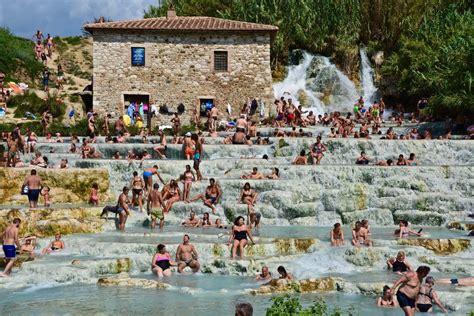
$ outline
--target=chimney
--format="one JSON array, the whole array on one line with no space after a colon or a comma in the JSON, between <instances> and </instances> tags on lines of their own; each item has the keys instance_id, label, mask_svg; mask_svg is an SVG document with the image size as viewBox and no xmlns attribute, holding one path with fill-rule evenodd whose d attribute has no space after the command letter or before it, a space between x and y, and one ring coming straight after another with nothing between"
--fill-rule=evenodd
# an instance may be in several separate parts
<instances>
[{"instance_id":1,"label":"chimney","mask_svg":"<svg viewBox=\"0 0 474 316\"><path fill-rule=\"evenodd\" d=\"M167 19L176 18L177 14L176 16L176 10L175 12L174 6L172 2L170 2L167 12L167 16L166 17Z\"/></svg>"}]
</instances>

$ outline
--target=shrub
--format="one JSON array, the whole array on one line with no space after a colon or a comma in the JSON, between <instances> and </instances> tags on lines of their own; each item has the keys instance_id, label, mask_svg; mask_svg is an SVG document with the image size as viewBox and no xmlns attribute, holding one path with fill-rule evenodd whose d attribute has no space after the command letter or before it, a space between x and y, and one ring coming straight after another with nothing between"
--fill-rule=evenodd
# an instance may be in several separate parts
<instances>
[{"instance_id":1,"label":"shrub","mask_svg":"<svg viewBox=\"0 0 474 316\"><path fill-rule=\"evenodd\" d=\"M49 110L53 116L54 119L62 120L65 113L66 107L64 103L61 99L57 97L57 94L49 95L46 100L39 97L34 93L24 93L26 94L13 96L8 102L8 106L16 108L14 115L16 117L24 117L26 112L30 112L37 116L41 116L44 111Z\"/></svg>"},{"instance_id":2,"label":"shrub","mask_svg":"<svg viewBox=\"0 0 474 316\"><path fill-rule=\"evenodd\" d=\"M275 297L270 300L274 303L266 310L266 316L281 316L285 315L300 316L339 316L346 315L351 316L355 314L352 307L344 311L337 307L331 310L330 311L328 307L324 300L320 298L315 299L311 305L305 308L301 304L298 297L292 297L288 295L279 297Z\"/></svg>"}]
</instances>

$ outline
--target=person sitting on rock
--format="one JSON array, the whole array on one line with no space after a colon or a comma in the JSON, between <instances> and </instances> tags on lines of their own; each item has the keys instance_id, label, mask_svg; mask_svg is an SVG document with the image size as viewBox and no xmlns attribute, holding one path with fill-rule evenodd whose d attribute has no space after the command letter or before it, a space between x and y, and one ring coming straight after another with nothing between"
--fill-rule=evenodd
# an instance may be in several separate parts
<instances>
[{"instance_id":1,"label":"person sitting on rock","mask_svg":"<svg viewBox=\"0 0 474 316\"><path fill-rule=\"evenodd\" d=\"M367 155L363 150L358 158L357 157L356 164L361 165L368 165L370 161L370 160Z\"/></svg>"},{"instance_id":2,"label":"person sitting on rock","mask_svg":"<svg viewBox=\"0 0 474 316\"><path fill-rule=\"evenodd\" d=\"M247 205L248 215L254 212L253 208L256 202L256 200L258 195L253 189L252 190L250 185L247 181L247 183L245 183L243 188L240 194L239 201L242 203Z\"/></svg>"},{"instance_id":3,"label":"person sitting on rock","mask_svg":"<svg viewBox=\"0 0 474 316\"><path fill-rule=\"evenodd\" d=\"M233 225L231 229L230 239L229 240L229 244L232 245L232 259L236 258L237 250L239 248L240 258L243 259L244 255L244 250L248 242L247 238L248 236L254 245L255 243L251 234L250 228L245 225L243 216L238 216L235 220Z\"/></svg>"},{"instance_id":4,"label":"person sitting on rock","mask_svg":"<svg viewBox=\"0 0 474 316\"><path fill-rule=\"evenodd\" d=\"M272 276L270 272L269 273L269 268L267 266L263 266L260 274L257 274L256 278L254 278L258 281L270 281L272 280Z\"/></svg>"},{"instance_id":5,"label":"person sitting on rock","mask_svg":"<svg viewBox=\"0 0 474 316\"><path fill-rule=\"evenodd\" d=\"M241 179L257 179L255 180L263 179L265 178L263 174L259 172L257 167L253 167L253 171L249 174L247 175L243 175L242 174Z\"/></svg>"},{"instance_id":6,"label":"person sitting on rock","mask_svg":"<svg viewBox=\"0 0 474 316\"><path fill-rule=\"evenodd\" d=\"M65 249L65 245L63 241L61 240L61 236L60 234L56 234L55 236L55 240L53 241L46 247L42 250L42 255L49 254L53 252L57 252Z\"/></svg>"},{"instance_id":7,"label":"person sitting on rock","mask_svg":"<svg viewBox=\"0 0 474 316\"><path fill-rule=\"evenodd\" d=\"M335 227L331 230L330 235L331 246L343 246L344 244L344 234L340 223L335 223L334 226Z\"/></svg>"},{"instance_id":8,"label":"person sitting on rock","mask_svg":"<svg viewBox=\"0 0 474 316\"><path fill-rule=\"evenodd\" d=\"M307 159L305 150L303 149L297 157L293 160L292 164L297 165L306 165L307 163Z\"/></svg>"},{"instance_id":9,"label":"person sitting on rock","mask_svg":"<svg viewBox=\"0 0 474 316\"><path fill-rule=\"evenodd\" d=\"M185 220L182 224L182 226L186 227L190 227L195 228L193 227L198 227L198 226L200 222L199 218L197 218L195 212L191 210L189 218Z\"/></svg>"},{"instance_id":10,"label":"person sitting on rock","mask_svg":"<svg viewBox=\"0 0 474 316\"><path fill-rule=\"evenodd\" d=\"M367 230L363 228L362 223L358 221L357 221L353 230L352 235L352 243L355 247L366 246L372 246L372 243L368 238Z\"/></svg>"},{"instance_id":11,"label":"person sitting on rock","mask_svg":"<svg viewBox=\"0 0 474 316\"><path fill-rule=\"evenodd\" d=\"M401 274L407 271L413 271L413 269L406 259L406 257L405 252L401 251L399 251L396 257L391 257L386 261L388 269L390 269L394 272L398 274Z\"/></svg>"},{"instance_id":12,"label":"person sitting on rock","mask_svg":"<svg viewBox=\"0 0 474 316\"><path fill-rule=\"evenodd\" d=\"M179 245L176 251L176 261L178 264L178 273L182 273L184 269L188 266L191 268L194 273L198 272L200 268L200 265L198 261L198 254L196 249L193 245L189 243L190 237L186 233L183 237L183 243Z\"/></svg>"},{"instance_id":13,"label":"person sitting on rock","mask_svg":"<svg viewBox=\"0 0 474 316\"><path fill-rule=\"evenodd\" d=\"M166 251L166 246L160 243L157 247L157 251L153 257L151 265L152 265L152 272L161 278L165 276L169 276L171 275L171 271L170 267L173 266L177 266L177 263L172 261L171 260L170 254Z\"/></svg>"},{"instance_id":14,"label":"person sitting on rock","mask_svg":"<svg viewBox=\"0 0 474 316\"><path fill-rule=\"evenodd\" d=\"M36 236L28 236L22 239L23 243L21 245L20 250L20 254L27 254L31 257L34 257L35 253L34 252L36 245Z\"/></svg>"}]
</instances>

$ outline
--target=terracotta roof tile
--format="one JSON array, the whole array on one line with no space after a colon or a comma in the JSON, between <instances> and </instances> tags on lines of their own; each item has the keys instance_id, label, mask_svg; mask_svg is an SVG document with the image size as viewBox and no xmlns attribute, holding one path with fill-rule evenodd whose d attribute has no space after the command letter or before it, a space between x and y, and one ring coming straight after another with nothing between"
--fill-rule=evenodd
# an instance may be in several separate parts
<instances>
[{"instance_id":1,"label":"terracotta roof tile","mask_svg":"<svg viewBox=\"0 0 474 316\"><path fill-rule=\"evenodd\" d=\"M229 20L211 17L204 17L179 16L175 17L169 18L164 17L143 19L139 20L119 21L100 23L93 23L84 25L84 29L90 32L97 30L147 30L170 31L255 31L277 32L278 27L271 25L261 24L239 21Z\"/></svg>"}]
</instances>

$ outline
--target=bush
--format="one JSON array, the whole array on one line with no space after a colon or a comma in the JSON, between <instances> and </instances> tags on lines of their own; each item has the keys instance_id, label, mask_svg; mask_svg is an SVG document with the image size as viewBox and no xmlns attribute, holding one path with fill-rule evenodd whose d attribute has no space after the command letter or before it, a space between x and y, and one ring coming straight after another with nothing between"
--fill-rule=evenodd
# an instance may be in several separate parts
<instances>
[{"instance_id":1,"label":"bush","mask_svg":"<svg viewBox=\"0 0 474 316\"><path fill-rule=\"evenodd\" d=\"M351 316L354 315L352 308L344 311L337 307L330 311L327 305L323 299L319 298L315 299L311 305L306 308L304 308L297 297L292 297L288 295L279 297L275 297L270 300L274 303L266 310L266 316L281 316L285 315L300 316L338 316L347 315Z\"/></svg>"},{"instance_id":2,"label":"bush","mask_svg":"<svg viewBox=\"0 0 474 316\"><path fill-rule=\"evenodd\" d=\"M45 100L39 97L34 93L26 93L22 95L16 95L11 98L8 102L8 106L16 109L14 113L14 117L24 117L26 112L30 112L37 116L41 116L44 111L49 110L53 116L54 119L62 120L65 114L66 106L62 100L56 96L58 94L49 95L48 93L48 98Z\"/></svg>"}]
</instances>

